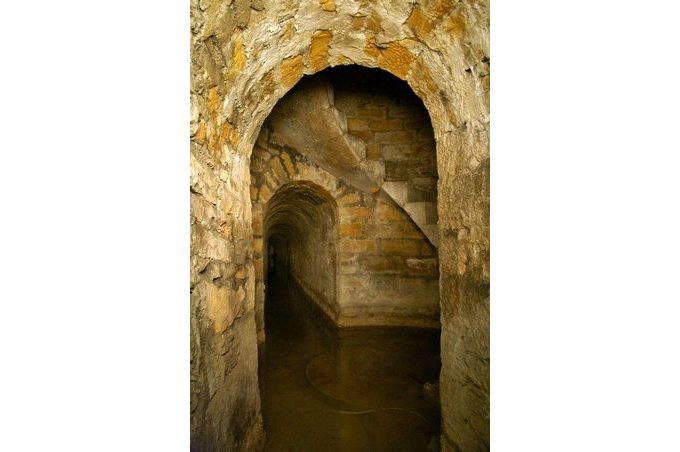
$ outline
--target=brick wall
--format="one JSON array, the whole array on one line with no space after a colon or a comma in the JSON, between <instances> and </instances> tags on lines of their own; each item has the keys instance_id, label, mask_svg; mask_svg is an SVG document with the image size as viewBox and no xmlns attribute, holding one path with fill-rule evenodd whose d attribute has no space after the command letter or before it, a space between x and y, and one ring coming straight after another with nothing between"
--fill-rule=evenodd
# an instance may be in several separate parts
<instances>
[{"instance_id":1,"label":"brick wall","mask_svg":"<svg viewBox=\"0 0 680 452\"><path fill-rule=\"evenodd\" d=\"M326 71L335 89L334 96L334 105L346 115L349 133L362 139L366 145L366 159L371 160L382 160L385 164L385 181L409 181L413 188L422 192L421 197L423 201L436 201L437 170L436 165L436 149L434 135L429 116L420 99L400 81L381 71L364 71L360 80L352 69L339 67Z\"/></svg>"}]
</instances>

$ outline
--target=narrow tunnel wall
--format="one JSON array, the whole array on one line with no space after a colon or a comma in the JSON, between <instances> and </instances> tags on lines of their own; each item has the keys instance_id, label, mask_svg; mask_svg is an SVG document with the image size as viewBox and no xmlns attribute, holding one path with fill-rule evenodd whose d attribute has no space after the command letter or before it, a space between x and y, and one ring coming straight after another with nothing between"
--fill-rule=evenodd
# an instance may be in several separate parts
<instances>
[{"instance_id":1,"label":"narrow tunnel wall","mask_svg":"<svg viewBox=\"0 0 680 452\"><path fill-rule=\"evenodd\" d=\"M358 2L349 0L282 2L272 0L236 2L226 1L201 2L191 0L191 369L191 450L261 450L264 443L257 377L257 356L255 314L255 252L261 252L253 238L250 195L250 156L262 124L276 103L305 74L313 74L329 66L353 64L383 69L408 82L424 103L432 120L437 145L440 279L442 338L442 450L488 450L489 443L489 2L476 0L416 2L401 0L389 2Z\"/></svg>"},{"instance_id":2,"label":"narrow tunnel wall","mask_svg":"<svg viewBox=\"0 0 680 452\"><path fill-rule=\"evenodd\" d=\"M336 294L337 242L337 210L334 199L320 186L307 182L291 182L279 188L266 205L264 219L264 239L266 244L278 242L279 256L278 271L286 271L325 312L334 313L338 311ZM285 260L285 267L280 266L281 260ZM266 274L263 281L267 281Z\"/></svg>"}]
</instances>

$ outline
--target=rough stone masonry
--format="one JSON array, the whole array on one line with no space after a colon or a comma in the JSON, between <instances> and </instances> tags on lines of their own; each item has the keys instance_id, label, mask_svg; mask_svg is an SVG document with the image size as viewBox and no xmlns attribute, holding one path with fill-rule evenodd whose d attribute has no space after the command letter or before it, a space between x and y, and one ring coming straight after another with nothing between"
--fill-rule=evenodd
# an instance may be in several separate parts
<instances>
[{"instance_id":1,"label":"rough stone masonry","mask_svg":"<svg viewBox=\"0 0 680 452\"><path fill-rule=\"evenodd\" d=\"M489 442L489 5L482 1L259 0L191 0L191 8L191 334L191 450L261 450L264 439L257 378L257 333L255 313L256 276L251 193L251 156L263 124L278 101L306 75L315 74L331 66L354 65L381 69L407 82L428 111L436 143L439 280L442 368L441 374L442 450L488 450Z\"/></svg>"}]
</instances>

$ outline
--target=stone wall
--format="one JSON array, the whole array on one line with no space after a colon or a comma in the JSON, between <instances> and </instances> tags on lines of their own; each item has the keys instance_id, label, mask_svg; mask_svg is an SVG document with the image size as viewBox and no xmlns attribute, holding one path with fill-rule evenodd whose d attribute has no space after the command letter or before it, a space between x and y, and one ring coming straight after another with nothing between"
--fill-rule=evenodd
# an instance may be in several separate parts
<instances>
[{"instance_id":1,"label":"stone wall","mask_svg":"<svg viewBox=\"0 0 680 452\"><path fill-rule=\"evenodd\" d=\"M416 195L419 200L436 202L437 173L436 164L436 147L431 123L427 111L420 100L404 82L384 71L346 66L339 66L330 70L327 75L334 87L335 106L346 115L349 133L361 139L366 145L366 159L383 162L385 170L384 181L408 181L413 191L420 192Z\"/></svg>"},{"instance_id":2,"label":"stone wall","mask_svg":"<svg viewBox=\"0 0 680 452\"><path fill-rule=\"evenodd\" d=\"M191 358L190 374L191 388L191 449L197 451L213 451L218 443L243 450L257 450L263 443L258 382L252 377L257 374L257 346L254 324L254 270L252 266L252 237L249 224L232 221L234 215L250 215L233 200L247 196L247 189L226 185L225 173L216 173L206 148L194 141L191 147L191 264L190 268ZM235 159L234 165L242 178L248 179L248 164ZM237 387L238 391L224 387L225 381Z\"/></svg>"},{"instance_id":3,"label":"stone wall","mask_svg":"<svg viewBox=\"0 0 680 452\"><path fill-rule=\"evenodd\" d=\"M443 450L484 450L489 448L489 24L488 3L476 0L448 1L356 1L192 0L191 5L191 317L191 450L258 450L264 444L258 391L255 310L255 270L250 195L250 157L262 124L278 100L306 74L316 73L329 66L352 64L380 68L406 81L426 106L432 122L437 149L442 362L441 385Z\"/></svg>"}]
</instances>

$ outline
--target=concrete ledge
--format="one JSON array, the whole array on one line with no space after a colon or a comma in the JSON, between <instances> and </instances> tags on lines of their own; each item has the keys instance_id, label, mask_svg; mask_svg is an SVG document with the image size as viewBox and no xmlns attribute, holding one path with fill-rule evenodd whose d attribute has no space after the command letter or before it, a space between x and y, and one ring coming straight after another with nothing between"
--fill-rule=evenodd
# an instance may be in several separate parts
<instances>
[{"instance_id":1,"label":"concrete ledge","mask_svg":"<svg viewBox=\"0 0 680 452\"><path fill-rule=\"evenodd\" d=\"M340 316L338 323L339 328L366 327L411 327L437 329L441 329L439 318L434 318L407 316L389 313L376 313L369 316L363 317Z\"/></svg>"},{"instance_id":2,"label":"concrete ledge","mask_svg":"<svg viewBox=\"0 0 680 452\"><path fill-rule=\"evenodd\" d=\"M411 327L437 329L441 329L439 315L406 315L394 312L372 312L371 314L359 316L355 315L343 315L342 312L338 313L334 310L314 291L309 288L294 274L289 274L295 283L304 293L325 318L337 328L370 327Z\"/></svg>"},{"instance_id":3,"label":"concrete ledge","mask_svg":"<svg viewBox=\"0 0 680 452\"><path fill-rule=\"evenodd\" d=\"M338 313L324 300L314 291L305 285L296 275L289 273L294 282L304 293L308 298L312 305L317 308L325 319L337 327L338 325Z\"/></svg>"}]
</instances>

